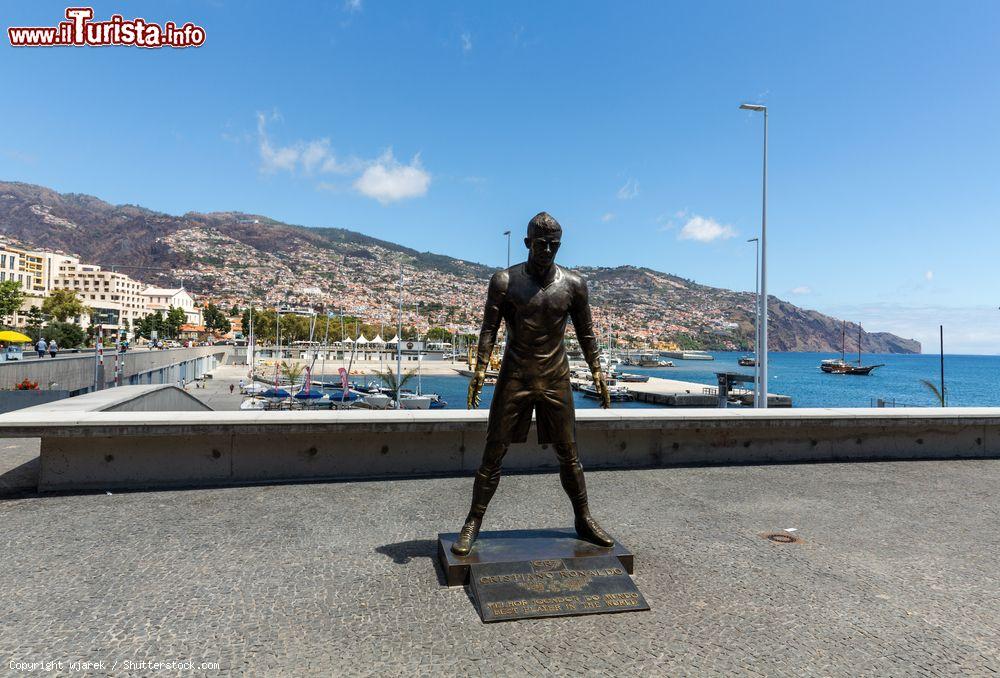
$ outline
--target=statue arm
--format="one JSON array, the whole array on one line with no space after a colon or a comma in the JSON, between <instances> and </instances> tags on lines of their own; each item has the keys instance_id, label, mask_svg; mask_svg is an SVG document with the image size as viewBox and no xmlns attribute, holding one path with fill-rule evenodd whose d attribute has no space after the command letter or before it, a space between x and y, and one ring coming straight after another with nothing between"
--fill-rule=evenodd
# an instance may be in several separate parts
<instances>
[{"instance_id":1,"label":"statue arm","mask_svg":"<svg viewBox=\"0 0 1000 678\"><path fill-rule=\"evenodd\" d=\"M594 329L591 311L589 303L589 294L585 281L580 279L575 291L571 311L571 316L579 345L586 361L592 372L600 371L599 352L598 343Z\"/></svg>"},{"instance_id":2,"label":"statue arm","mask_svg":"<svg viewBox=\"0 0 1000 678\"><path fill-rule=\"evenodd\" d=\"M479 406L480 395L502 318L502 306L507 290L509 279L507 271L502 271L493 275L489 285L477 352L475 372L470 382L467 405L468 409L473 409Z\"/></svg>"},{"instance_id":3,"label":"statue arm","mask_svg":"<svg viewBox=\"0 0 1000 678\"><path fill-rule=\"evenodd\" d=\"M601 396L601 406L606 409L610 407L610 395L605 377L602 372L600 365L598 341L594 330L587 286L585 281L581 278L576 288L571 309L571 316L579 344L593 377L593 381Z\"/></svg>"}]
</instances>

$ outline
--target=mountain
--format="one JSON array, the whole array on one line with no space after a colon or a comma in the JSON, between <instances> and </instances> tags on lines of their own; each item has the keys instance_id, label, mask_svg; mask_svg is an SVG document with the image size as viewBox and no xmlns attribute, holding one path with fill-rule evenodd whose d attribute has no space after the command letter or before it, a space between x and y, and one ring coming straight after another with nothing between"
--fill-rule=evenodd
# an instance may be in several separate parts
<instances>
[{"instance_id":1,"label":"mountain","mask_svg":"<svg viewBox=\"0 0 1000 678\"><path fill-rule=\"evenodd\" d=\"M145 282L169 286L183 284L188 290L230 304L287 302L345 311L375 323L395 324L400 264L404 267L405 324L438 324L474 330L479 321L487 282L494 269L484 265L409 248L341 228L308 228L242 212L188 213L177 217L133 205L112 205L89 195L59 193L45 187L13 182L0 182L0 234L27 247L78 255L83 261L117 269ZM745 350L753 341L753 294L711 287L647 268L621 266L613 268L579 267L590 287L595 319L601 333L643 342L666 339L686 348ZM769 301L769 348L780 351L841 351L841 321L773 297ZM866 353L920 353L920 342L880 332L863 334L863 346ZM849 351L856 351L857 326L848 325Z\"/></svg>"}]
</instances>

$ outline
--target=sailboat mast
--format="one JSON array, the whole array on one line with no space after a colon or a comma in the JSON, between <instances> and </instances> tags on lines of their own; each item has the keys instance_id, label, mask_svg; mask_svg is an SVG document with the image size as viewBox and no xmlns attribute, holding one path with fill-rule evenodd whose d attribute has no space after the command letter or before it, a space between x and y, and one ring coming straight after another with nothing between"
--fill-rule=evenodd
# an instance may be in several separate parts
<instances>
[{"instance_id":1,"label":"sailboat mast","mask_svg":"<svg viewBox=\"0 0 1000 678\"><path fill-rule=\"evenodd\" d=\"M846 320L842 322L842 361L846 361Z\"/></svg>"},{"instance_id":2,"label":"sailboat mast","mask_svg":"<svg viewBox=\"0 0 1000 678\"><path fill-rule=\"evenodd\" d=\"M862 361L862 328L860 322L859 324L858 347L858 364L861 365Z\"/></svg>"}]
</instances>

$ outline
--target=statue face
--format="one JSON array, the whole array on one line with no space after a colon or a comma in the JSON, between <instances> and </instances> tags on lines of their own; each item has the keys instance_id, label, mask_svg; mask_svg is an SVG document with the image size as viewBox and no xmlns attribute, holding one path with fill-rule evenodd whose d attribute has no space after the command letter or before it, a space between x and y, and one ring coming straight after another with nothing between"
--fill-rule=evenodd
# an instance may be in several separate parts
<instances>
[{"instance_id":1,"label":"statue face","mask_svg":"<svg viewBox=\"0 0 1000 678\"><path fill-rule=\"evenodd\" d=\"M525 238L525 244L529 251L529 262L542 267L546 267L551 266L554 262L555 257L561 243L560 235L556 234L540 235L533 238Z\"/></svg>"}]
</instances>

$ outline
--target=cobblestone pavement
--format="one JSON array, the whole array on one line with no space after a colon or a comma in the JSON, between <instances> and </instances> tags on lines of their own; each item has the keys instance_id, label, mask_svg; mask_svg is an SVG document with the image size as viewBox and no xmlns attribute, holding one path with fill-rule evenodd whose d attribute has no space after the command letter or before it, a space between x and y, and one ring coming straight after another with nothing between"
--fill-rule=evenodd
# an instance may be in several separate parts
<instances>
[{"instance_id":1,"label":"cobblestone pavement","mask_svg":"<svg viewBox=\"0 0 1000 678\"><path fill-rule=\"evenodd\" d=\"M38 487L39 461L40 440L36 438L9 438L0 440L0 499L7 497L35 493Z\"/></svg>"},{"instance_id":2,"label":"cobblestone pavement","mask_svg":"<svg viewBox=\"0 0 1000 678\"><path fill-rule=\"evenodd\" d=\"M10 661L220 661L220 672L283 675L785 675L993 675L1000 670L1000 498L1000 460L792 465L599 472L588 473L594 514L636 553L636 582L653 608L648 612L482 625L465 590L443 586L434 559L435 535L457 529L467 508L471 479L451 478L20 498L0 501L0 658L6 671ZM571 512L554 474L504 477L485 529L510 529L569 524ZM804 543L772 544L758 533L794 527Z\"/></svg>"}]
</instances>

